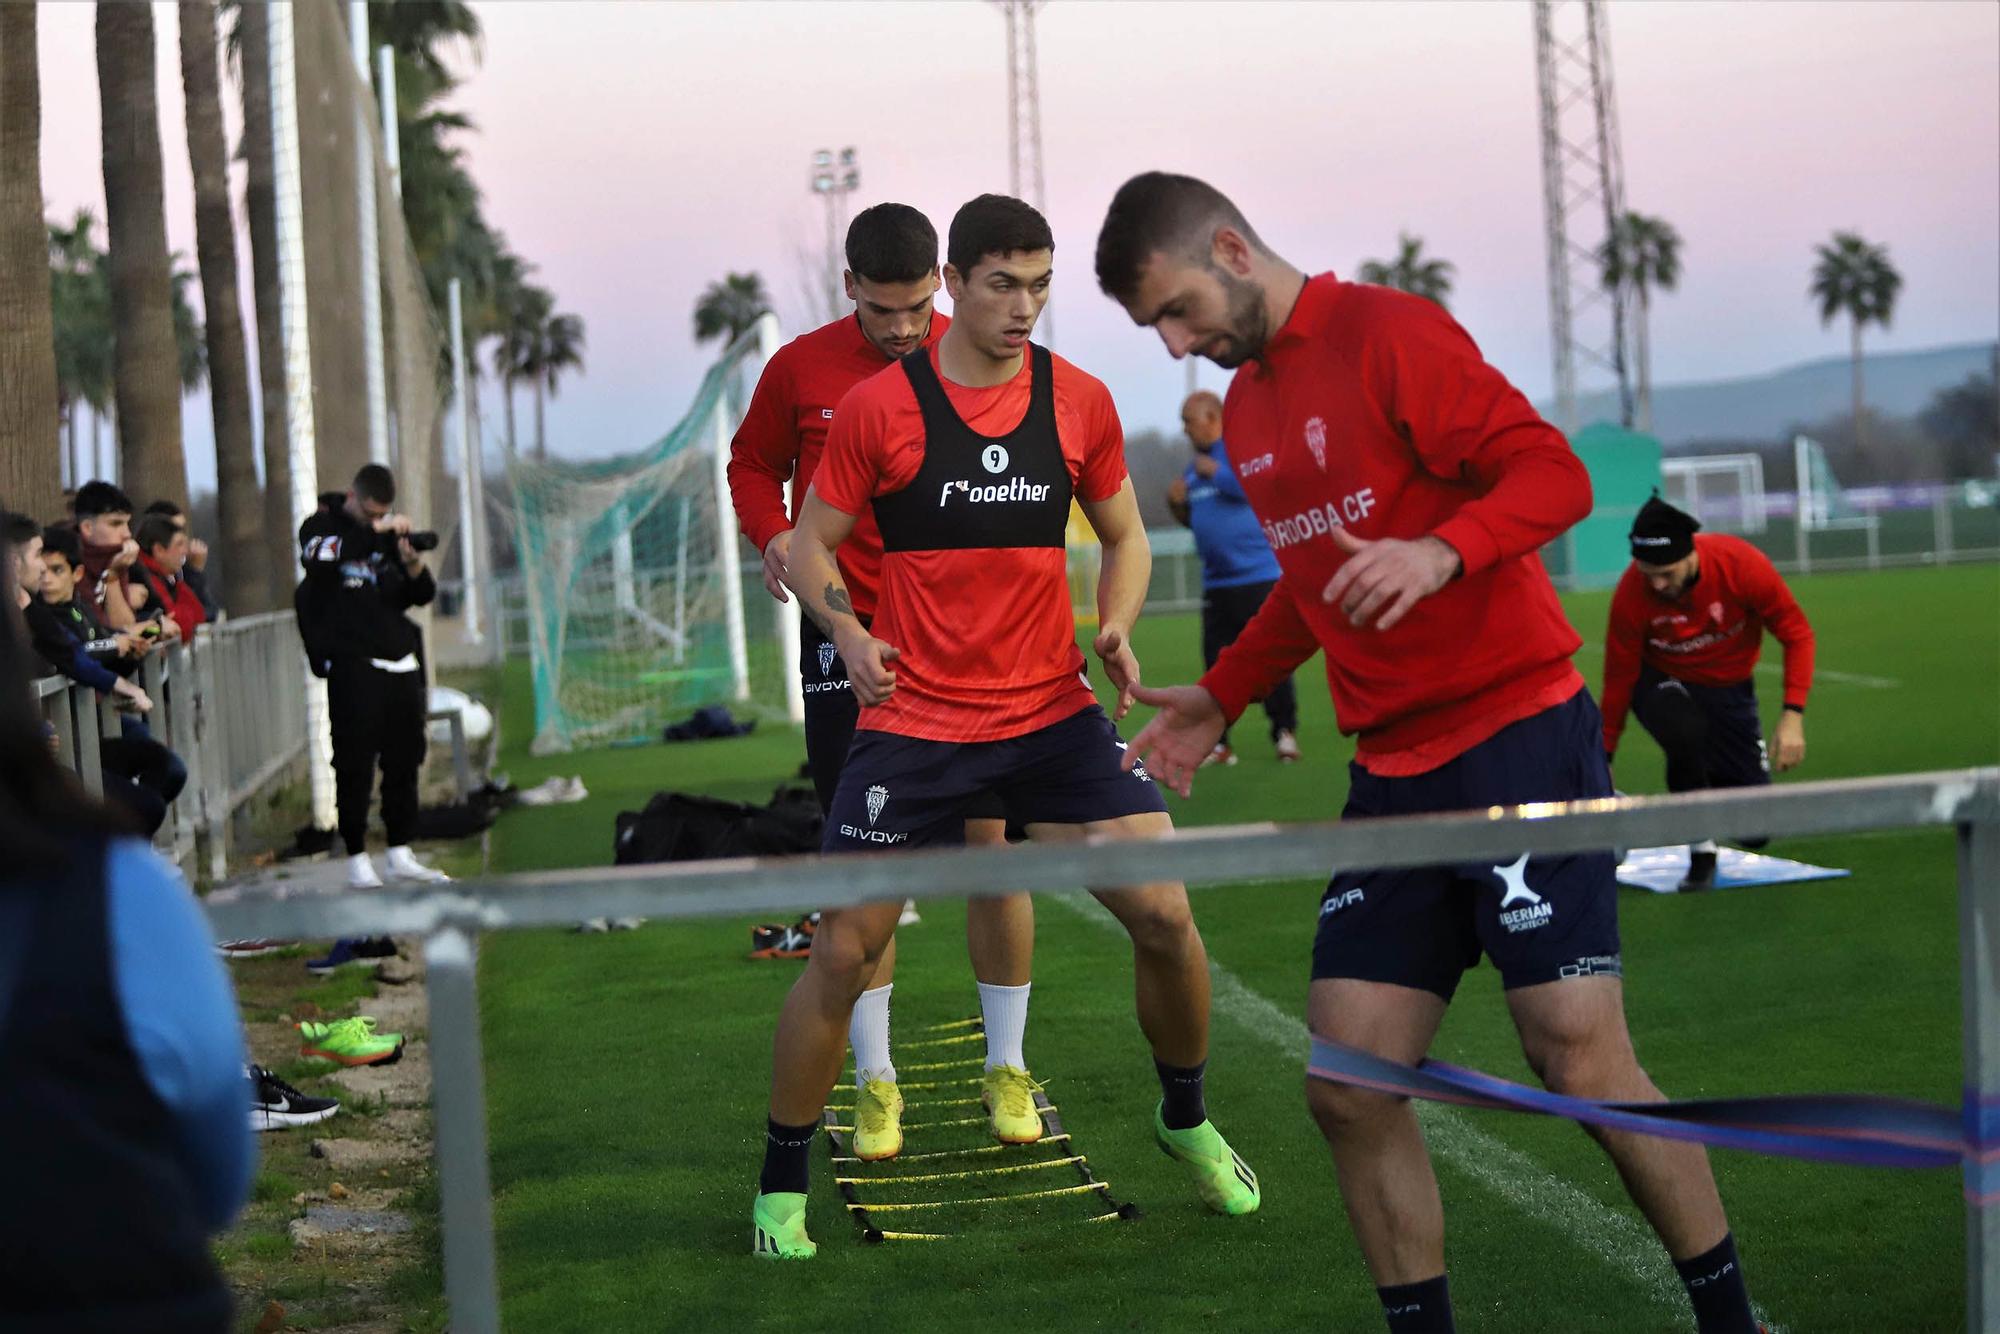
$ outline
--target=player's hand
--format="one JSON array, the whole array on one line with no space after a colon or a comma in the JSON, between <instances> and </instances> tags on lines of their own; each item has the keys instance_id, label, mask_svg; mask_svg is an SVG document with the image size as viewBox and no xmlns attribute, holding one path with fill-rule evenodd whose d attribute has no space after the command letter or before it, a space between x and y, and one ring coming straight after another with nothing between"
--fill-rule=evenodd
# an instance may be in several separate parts
<instances>
[{"instance_id":1,"label":"player's hand","mask_svg":"<svg viewBox=\"0 0 2000 1334\"><path fill-rule=\"evenodd\" d=\"M1184 477L1174 477L1170 483L1166 493L1166 498L1169 505L1176 508L1185 507L1187 503L1187 487Z\"/></svg>"},{"instance_id":2,"label":"player's hand","mask_svg":"<svg viewBox=\"0 0 2000 1334\"><path fill-rule=\"evenodd\" d=\"M393 512L373 522L373 530L378 533L388 533L393 532L399 535L406 535L413 530L413 523L407 515Z\"/></svg>"},{"instance_id":3,"label":"player's hand","mask_svg":"<svg viewBox=\"0 0 2000 1334\"><path fill-rule=\"evenodd\" d=\"M1805 759L1806 749L1802 715L1786 709L1780 716L1774 732L1774 746L1773 767L1776 772L1784 772L1798 766Z\"/></svg>"},{"instance_id":4,"label":"player's hand","mask_svg":"<svg viewBox=\"0 0 2000 1334\"><path fill-rule=\"evenodd\" d=\"M161 640L170 641L178 640L182 638L181 630L178 622L169 617L163 617L159 620Z\"/></svg>"},{"instance_id":5,"label":"player's hand","mask_svg":"<svg viewBox=\"0 0 2000 1334\"><path fill-rule=\"evenodd\" d=\"M1124 631L1116 628L1103 630L1095 639L1092 647L1103 664L1108 678L1119 693L1113 716L1114 720L1121 720L1128 714L1133 702L1133 689L1140 683L1140 667Z\"/></svg>"},{"instance_id":6,"label":"player's hand","mask_svg":"<svg viewBox=\"0 0 2000 1334\"><path fill-rule=\"evenodd\" d=\"M134 564L138 558L139 550L136 540L128 538L122 544L119 551L109 562L109 568L120 570L128 568Z\"/></svg>"},{"instance_id":7,"label":"player's hand","mask_svg":"<svg viewBox=\"0 0 2000 1334\"><path fill-rule=\"evenodd\" d=\"M762 572L763 583L768 593L782 604L790 602L784 579L786 574L790 542L793 530L786 530L774 536L763 549Z\"/></svg>"},{"instance_id":8,"label":"player's hand","mask_svg":"<svg viewBox=\"0 0 2000 1334\"><path fill-rule=\"evenodd\" d=\"M1444 541L1429 536L1412 541L1394 539L1362 540L1343 527L1334 527L1331 539L1349 557L1323 591L1323 601L1338 604L1354 626L1365 629L1372 622L1383 631L1393 627L1418 601L1445 586L1461 566L1459 554Z\"/></svg>"},{"instance_id":9,"label":"player's hand","mask_svg":"<svg viewBox=\"0 0 2000 1334\"><path fill-rule=\"evenodd\" d=\"M142 714L150 712L153 704L145 691L130 681L121 679L114 685L114 693L124 698L132 711Z\"/></svg>"},{"instance_id":10,"label":"player's hand","mask_svg":"<svg viewBox=\"0 0 2000 1334\"><path fill-rule=\"evenodd\" d=\"M127 632L119 632L114 635L114 642L121 657L136 658L143 657L150 647L145 640L138 636Z\"/></svg>"},{"instance_id":11,"label":"player's hand","mask_svg":"<svg viewBox=\"0 0 2000 1334\"><path fill-rule=\"evenodd\" d=\"M1199 686L1151 688L1136 684L1131 692L1137 701L1160 710L1128 745L1120 764L1128 771L1142 761L1154 778L1185 798L1190 794L1192 777L1222 736L1227 723L1219 704L1207 690Z\"/></svg>"},{"instance_id":12,"label":"player's hand","mask_svg":"<svg viewBox=\"0 0 2000 1334\"><path fill-rule=\"evenodd\" d=\"M1215 477L1219 470L1219 463L1212 453L1197 453L1193 461L1193 466L1198 476L1206 479Z\"/></svg>"},{"instance_id":13,"label":"player's hand","mask_svg":"<svg viewBox=\"0 0 2000 1334\"><path fill-rule=\"evenodd\" d=\"M421 564L421 557L409 541L407 536L398 536L398 556L406 571L414 575Z\"/></svg>"},{"instance_id":14,"label":"player's hand","mask_svg":"<svg viewBox=\"0 0 2000 1334\"><path fill-rule=\"evenodd\" d=\"M198 571L204 570L209 553L208 544L202 539L194 538L189 541L188 564Z\"/></svg>"},{"instance_id":15,"label":"player's hand","mask_svg":"<svg viewBox=\"0 0 2000 1334\"><path fill-rule=\"evenodd\" d=\"M858 702L864 706L878 706L888 701L895 690L896 676L890 665L901 656L895 647L862 631L857 631L838 638L836 646L847 669L853 692Z\"/></svg>"}]
</instances>

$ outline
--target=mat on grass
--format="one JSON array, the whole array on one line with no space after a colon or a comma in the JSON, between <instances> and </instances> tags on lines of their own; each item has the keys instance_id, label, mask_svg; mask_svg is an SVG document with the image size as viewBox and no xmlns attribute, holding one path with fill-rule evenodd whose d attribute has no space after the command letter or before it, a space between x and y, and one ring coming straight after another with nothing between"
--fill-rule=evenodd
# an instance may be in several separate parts
<instances>
[{"instance_id":1,"label":"mat on grass","mask_svg":"<svg viewBox=\"0 0 2000 1334\"><path fill-rule=\"evenodd\" d=\"M1719 850L1716 889L1840 878L1850 875L1849 869L1823 867L1788 859L1723 847ZM1616 873L1619 884L1660 894L1673 894L1689 869L1689 851L1685 845L1634 849L1627 852Z\"/></svg>"},{"instance_id":2,"label":"mat on grass","mask_svg":"<svg viewBox=\"0 0 2000 1334\"><path fill-rule=\"evenodd\" d=\"M944 1240L975 1228L1105 1222L1140 1217L1138 1206L1113 1199L1108 1182L1098 1180L1055 1105L1042 1091L1034 1094L1044 1127L1042 1139L1028 1146L994 1143L978 1092L984 1068L982 1022L976 1018L928 1026L917 1040L897 1043L899 1087L905 1095L905 1149L893 1159L869 1164L852 1156L853 1083L850 1069L822 1115L837 1187L865 1242Z\"/></svg>"}]
</instances>

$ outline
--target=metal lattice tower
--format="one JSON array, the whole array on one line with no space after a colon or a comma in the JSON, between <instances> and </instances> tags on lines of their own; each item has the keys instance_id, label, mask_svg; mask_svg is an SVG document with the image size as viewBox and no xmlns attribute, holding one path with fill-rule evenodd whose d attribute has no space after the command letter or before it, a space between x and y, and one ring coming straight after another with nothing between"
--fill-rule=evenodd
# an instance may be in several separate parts
<instances>
[{"instance_id":1,"label":"metal lattice tower","mask_svg":"<svg viewBox=\"0 0 2000 1334\"><path fill-rule=\"evenodd\" d=\"M1628 291L1603 288L1599 254L1624 210L1623 181L1607 21L1602 0L1537 0L1534 8L1553 365L1558 426L1572 434L1577 428L1578 375L1608 370L1618 387L1622 423L1629 427L1633 420L1633 401L1625 354Z\"/></svg>"},{"instance_id":2,"label":"metal lattice tower","mask_svg":"<svg viewBox=\"0 0 2000 1334\"><path fill-rule=\"evenodd\" d=\"M1047 0L996 0L1007 23L1009 183L1012 195L1025 200L1046 215L1035 15ZM1052 302L1045 305L1037 327L1043 343L1052 347L1054 342Z\"/></svg>"}]
</instances>

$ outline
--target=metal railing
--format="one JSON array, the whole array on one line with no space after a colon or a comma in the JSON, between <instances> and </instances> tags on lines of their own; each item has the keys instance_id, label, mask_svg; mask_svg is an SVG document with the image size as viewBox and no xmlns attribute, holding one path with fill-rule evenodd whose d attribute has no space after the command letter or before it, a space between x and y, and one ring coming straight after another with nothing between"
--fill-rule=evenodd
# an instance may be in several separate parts
<instances>
[{"instance_id":1,"label":"metal railing","mask_svg":"<svg viewBox=\"0 0 2000 1334\"><path fill-rule=\"evenodd\" d=\"M1268 824L1187 830L1160 841L1038 845L812 858L752 859L616 868L600 867L497 877L429 889L317 894L284 887L211 896L205 903L217 937L306 938L412 933L426 937L437 1151L441 1177L446 1291L455 1330L484 1332L499 1329L476 982L478 931L568 924L593 916L680 919L847 907L871 901L1179 880L1208 885L1320 876L1331 866L1353 869L1419 866L1719 838L1846 833L1891 828L1954 826L1958 841L1964 1080L1968 1111L1966 1303L1968 1329L2000 1334L2000 1236L2000 999L2000 767L1737 791L1532 805L1448 815L1282 826Z\"/></svg>"},{"instance_id":2,"label":"metal railing","mask_svg":"<svg viewBox=\"0 0 2000 1334\"><path fill-rule=\"evenodd\" d=\"M285 611L228 619L200 627L192 644L172 644L147 655L135 680L154 704L143 720L150 735L174 751L188 770L188 784L168 808L167 819L156 836L156 846L185 868L202 867L214 881L226 875L231 819L247 802L279 781L305 753L308 735L304 665L293 612ZM103 790L98 742L120 734L123 719L108 700L59 676L35 683L43 717L55 726L63 758L94 793Z\"/></svg>"}]
</instances>

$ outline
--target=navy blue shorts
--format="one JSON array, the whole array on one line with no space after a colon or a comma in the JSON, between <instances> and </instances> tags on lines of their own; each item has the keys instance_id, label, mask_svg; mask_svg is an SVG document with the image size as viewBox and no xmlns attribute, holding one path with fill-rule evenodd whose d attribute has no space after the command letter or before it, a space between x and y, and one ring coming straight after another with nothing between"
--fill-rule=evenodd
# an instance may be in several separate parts
<instances>
[{"instance_id":1,"label":"navy blue shorts","mask_svg":"<svg viewBox=\"0 0 2000 1334\"><path fill-rule=\"evenodd\" d=\"M1723 687L1680 681L1649 665L1642 667L1632 698L1632 713L1661 746L1666 757L1669 792L1768 785L1771 778L1754 685L1750 679Z\"/></svg>"},{"instance_id":2,"label":"navy blue shorts","mask_svg":"<svg viewBox=\"0 0 2000 1334\"><path fill-rule=\"evenodd\" d=\"M1000 801L1011 824L1079 824L1165 810L1164 801L1142 764L1127 773L1120 766L1125 746L1104 710L1094 703L1071 717L1018 737L995 741L965 743L922 740L874 730L857 731L827 816L822 850L829 853L962 844L964 819L978 813L982 802Z\"/></svg>"},{"instance_id":3,"label":"navy blue shorts","mask_svg":"<svg viewBox=\"0 0 2000 1334\"><path fill-rule=\"evenodd\" d=\"M804 710L804 728L808 768L823 811L829 810L856 730L859 709L846 668L833 643L825 637L813 621L802 617L800 673ZM983 795L968 806L966 818L1002 819L1007 814L997 799Z\"/></svg>"},{"instance_id":4,"label":"navy blue shorts","mask_svg":"<svg viewBox=\"0 0 2000 1334\"><path fill-rule=\"evenodd\" d=\"M1504 865L1457 865L1335 874L1322 898L1313 954L1313 978L1349 978L1411 986L1451 999L1462 973L1486 953L1509 989L1578 976L1621 973L1614 856L1610 851L1523 859ZM1521 803L1611 796L1613 787L1602 747L1602 718L1588 691L1582 688L1570 700L1513 724L1436 770L1409 777L1379 777L1353 763L1344 819L1415 815Z\"/></svg>"}]
</instances>

